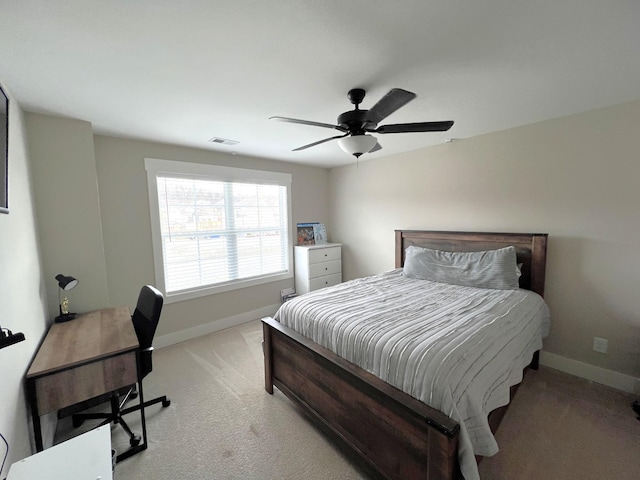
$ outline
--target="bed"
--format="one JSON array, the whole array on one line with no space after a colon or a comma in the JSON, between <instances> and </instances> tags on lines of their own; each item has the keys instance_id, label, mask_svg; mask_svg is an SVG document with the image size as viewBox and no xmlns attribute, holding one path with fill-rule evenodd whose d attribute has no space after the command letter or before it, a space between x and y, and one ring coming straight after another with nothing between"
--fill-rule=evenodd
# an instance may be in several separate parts
<instances>
[{"instance_id":1,"label":"bed","mask_svg":"<svg viewBox=\"0 0 640 480\"><path fill-rule=\"evenodd\" d=\"M449 480L462 478L458 452L466 443L466 427L461 429L460 423L441 411L426 404L274 319L263 318L265 375L265 390L272 394L274 385L297 405L345 451L355 454L373 477L392 479L442 479ZM400 230L396 232L395 265L398 270L403 267L408 247L414 246L452 252L474 252L514 246L521 273L519 287L544 296L547 234L447 232ZM488 421L492 431L496 429L507 408L506 404L490 412ZM537 368L537 351L531 363ZM515 394L518 385L512 385L511 395Z\"/></svg>"}]
</instances>

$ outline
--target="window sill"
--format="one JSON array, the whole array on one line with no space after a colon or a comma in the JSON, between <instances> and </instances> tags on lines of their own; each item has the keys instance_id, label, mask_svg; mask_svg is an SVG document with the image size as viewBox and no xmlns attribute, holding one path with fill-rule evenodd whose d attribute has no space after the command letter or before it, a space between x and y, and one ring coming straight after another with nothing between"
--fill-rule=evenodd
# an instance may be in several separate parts
<instances>
[{"instance_id":1,"label":"window sill","mask_svg":"<svg viewBox=\"0 0 640 480\"><path fill-rule=\"evenodd\" d=\"M182 291L174 292L165 294L165 304L170 304L202 297L246 288L270 283L293 278L293 272L290 271L282 273L253 278L245 280L239 280L213 286L209 286Z\"/></svg>"}]
</instances>

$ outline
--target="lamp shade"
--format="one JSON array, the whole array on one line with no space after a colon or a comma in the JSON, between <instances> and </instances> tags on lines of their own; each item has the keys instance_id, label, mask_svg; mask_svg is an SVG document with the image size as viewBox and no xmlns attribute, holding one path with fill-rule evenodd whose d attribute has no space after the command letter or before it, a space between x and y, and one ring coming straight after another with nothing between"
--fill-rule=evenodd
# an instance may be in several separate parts
<instances>
[{"instance_id":1,"label":"lamp shade","mask_svg":"<svg viewBox=\"0 0 640 480\"><path fill-rule=\"evenodd\" d=\"M79 282L73 277L69 276L65 276L61 274L57 274L55 278L58 282L59 287L63 290L70 290L76 287Z\"/></svg>"},{"instance_id":2,"label":"lamp shade","mask_svg":"<svg viewBox=\"0 0 640 480\"><path fill-rule=\"evenodd\" d=\"M364 153L368 152L377 144L377 138L370 135L363 134L361 135L353 135L342 138L338 140L339 146L346 152L358 157Z\"/></svg>"}]
</instances>

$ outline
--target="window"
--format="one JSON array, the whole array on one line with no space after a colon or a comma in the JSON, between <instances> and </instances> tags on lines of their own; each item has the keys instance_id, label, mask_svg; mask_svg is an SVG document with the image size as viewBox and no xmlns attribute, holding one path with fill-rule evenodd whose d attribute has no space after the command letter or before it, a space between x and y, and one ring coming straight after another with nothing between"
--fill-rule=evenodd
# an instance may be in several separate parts
<instances>
[{"instance_id":1,"label":"window","mask_svg":"<svg viewBox=\"0 0 640 480\"><path fill-rule=\"evenodd\" d=\"M289 224L291 175L279 173L154 159L145 159L148 180L155 266L157 284L166 294L168 303L291 277L291 245Z\"/></svg>"}]
</instances>

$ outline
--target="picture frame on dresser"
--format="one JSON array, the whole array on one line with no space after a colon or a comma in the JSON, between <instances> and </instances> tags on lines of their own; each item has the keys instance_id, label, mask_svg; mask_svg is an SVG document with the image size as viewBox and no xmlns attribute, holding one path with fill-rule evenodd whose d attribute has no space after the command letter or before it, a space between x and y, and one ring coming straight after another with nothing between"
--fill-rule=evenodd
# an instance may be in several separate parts
<instances>
[{"instance_id":1,"label":"picture frame on dresser","mask_svg":"<svg viewBox=\"0 0 640 480\"><path fill-rule=\"evenodd\" d=\"M298 245L315 245L314 226L318 223L297 223L297 237Z\"/></svg>"},{"instance_id":2,"label":"picture frame on dresser","mask_svg":"<svg viewBox=\"0 0 640 480\"><path fill-rule=\"evenodd\" d=\"M325 224L314 224L313 228L314 234L314 240L316 245L324 245L328 243L326 229Z\"/></svg>"},{"instance_id":3,"label":"picture frame on dresser","mask_svg":"<svg viewBox=\"0 0 640 480\"><path fill-rule=\"evenodd\" d=\"M9 99L0 84L0 213L9 213L9 206L8 193L9 189L8 182L8 149L9 127Z\"/></svg>"}]
</instances>

